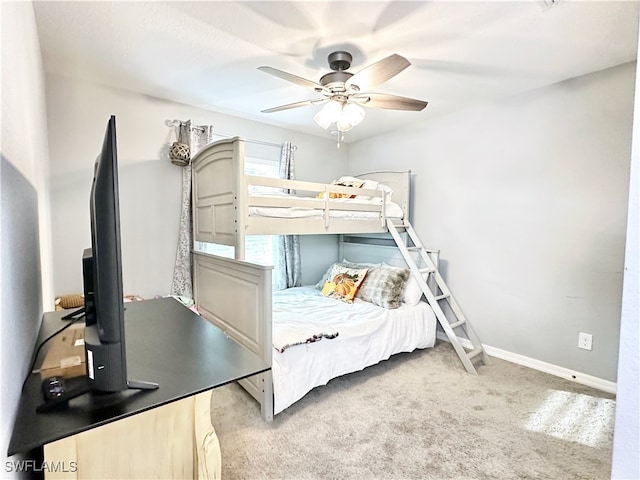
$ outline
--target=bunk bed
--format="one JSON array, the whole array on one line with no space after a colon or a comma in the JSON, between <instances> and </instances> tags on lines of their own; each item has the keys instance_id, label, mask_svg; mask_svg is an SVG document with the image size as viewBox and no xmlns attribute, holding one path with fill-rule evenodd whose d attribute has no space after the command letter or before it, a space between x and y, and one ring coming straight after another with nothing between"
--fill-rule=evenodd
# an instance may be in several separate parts
<instances>
[{"instance_id":1,"label":"bunk bed","mask_svg":"<svg viewBox=\"0 0 640 480\"><path fill-rule=\"evenodd\" d=\"M194 234L198 241L234 246L239 250L235 258L243 258L244 236L256 234L267 235L300 234L314 235L321 234L380 233L387 232L386 219L391 218L401 224L402 218L408 218L409 204L410 172L376 172L357 176L364 184L360 188L334 184L328 184L244 175L244 139L237 137L212 143L199 152L193 160L193 212ZM271 194L256 193L256 186L271 190Z\"/></svg>"},{"instance_id":2,"label":"bunk bed","mask_svg":"<svg viewBox=\"0 0 640 480\"><path fill-rule=\"evenodd\" d=\"M263 419L269 420L316 386L325 384L332 378L362 369L400 352L434 346L437 320L430 306L419 298L391 309L356 298L351 304L324 297L318 289L309 286L271 292L271 266L253 264L244 260L244 241L247 234L298 234L302 235L339 234L354 238L361 234L388 233L388 221L400 225L409 215L410 172L381 172L364 174L328 184L251 176L244 173L244 139L237 137L209 144L193 158L193 209L194 241L234 246L235 259L194 251L194 299L199 312L237 341L262 357L273 368L270 372L242 381L241 385L260 403ZM383 261L400 268L407 268L400 255L391 253L378 245L354 245L349 242L341 242L340 254L361 266L367 261L379 267ZM313 311L320 312L321 319L313 320L308 314Z\"/></svg>"}]
</instances>

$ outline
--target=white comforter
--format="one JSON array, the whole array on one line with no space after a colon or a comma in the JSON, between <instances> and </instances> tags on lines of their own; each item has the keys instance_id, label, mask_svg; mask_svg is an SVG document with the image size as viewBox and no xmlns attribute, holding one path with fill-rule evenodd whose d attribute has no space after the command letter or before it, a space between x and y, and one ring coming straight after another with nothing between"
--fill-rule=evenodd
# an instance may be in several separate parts
<instances>
[{"instance_id":1,"label":"white comforter","mask_svg":"<svg viewBox=\"0 0 640 480\"><path fill-rule=\"evenodd\" d=\"M327 383L330 379L374 365L396 353L413 351L414 349L432 347L435 342L436 320L431 308L423 301L413 308L403 305L400 309L388 310L358 299L352 304L321 296L319 291L312 287L299 287L275 292L273 298L273 355L274 413L277 414L301 398L313 388ZM335 338L321 338L316 342L291 346L286 346L315 334L329 334L338 333Z\"/></svg>"}]
</instances>

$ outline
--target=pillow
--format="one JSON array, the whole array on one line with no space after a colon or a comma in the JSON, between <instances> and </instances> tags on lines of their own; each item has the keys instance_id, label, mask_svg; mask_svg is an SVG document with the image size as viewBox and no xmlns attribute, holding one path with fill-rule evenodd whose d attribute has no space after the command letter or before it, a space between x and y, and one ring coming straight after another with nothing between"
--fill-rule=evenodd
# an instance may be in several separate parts
<instances>
[{"instance_id":1,"label":"pillow","mask_svg":"<svg viewBox=\"0 0 640 480\"><path fill-rule=\"evenodd\" d=\"M411 274L411 270L387 266L379 266L381 267L370 268L364 281L357 293L357 298L388 309L394 309L399 307L401 302L406 283Z\"/></svg>"},{"instance_id":2,"label":"pillow","mask_svg":"<svg viewBox=\"0 0 640 480\"><path fill-rule=\"evenodd\" d=\"M315 290L316 289L321 291L326 283L330 278L331 273L335 265L339 265L338 264L337 262L331 264L318 282L315 286Z\"/></svg>"},{"instance_id":3,"label":"pillow","mask_svg":"<svg viewBox=\"0 0 640 480\"><path fill-rule=\"evenodd\" d=\"M347 187L360 188L364 185L364 181L355 178L351 180L344 180L340 179L332 182L333 185L343 186ZM344 193L340 193L330 192L329 197L332 198L356 198L355 194L351 195Z\"/></svg>"},{"instance_id":4,"label":"pillow","mask_svg":"<svg viewBox=\"0 0 640 480\"><path fill-rule=\"evenodd\" d=\"M364 179L365 180L354 177L348 176L343 176L338 179L339 182L362 182L362 184L359 188L367 189L372 190L377 190L380 183L374 180ZM373 197L365 195L357 195L357 198L364 200L369 200L373 198Z\"/></svg>"},{"instance_id":5,"label":"pillow","mask_svg":"<svg viewBox=\"0 0 640 480\"><path fill-rule=\"evenodd\" d=\"M341 177L340 179L332 181L331 184L340 186L356 188L361 188L365 182L354 177ZM329 199L342 198L356 198L357 195L354 194L352 195L344 193L329 192ZM323 199L325 192L319 192L315 197L319 199Z\"/></svg>"},{"instance_id":6,"label":"pillow","mask_svg":"<svg viewBox=\"0 0 640 480\"><path fill-rule=\"evenodd\" d=\"M411 273L406 283L404 291L402 297L402 301L406 304L410 306L414 306L418 304L421 299L423 295L423 291L417 281ZM423 273L422 276L425 281L429 278L427 273Z\"/></svg>"},{"instance_id":7,"label":"pillow","mask_svg":"<svg viewBox=\"0 0 640 480\"><path fill-rule=\"evenodd\" d=\"M328 281L334 266L339 265L351 268L364 268L379 267L383 264L379 263L352 262L343 257L342 262L338 262L332 263L324 274L318 283L313 286L317 290L321 290Z\"/></svg>"},{"instance_id":8,"label":"pillow","mask_svg":"<svg viewBox=\"0 0 640 480\"><path fill-rule=\"evenodd\" d=\"M364 268L360 269L348 267L337 263L333 268L330 276L330 280L326 282L321 292L323 296L337 299L349 303L353 303L353 299L356 295L359 288L367 275L368 269Z\"/></svg>"},{"instance_id":9,"label":"pillow","mask_svg":"<svg viewBox=\"0 0 640 480\"><path fill-rule=\"evenodd\" d=\"M383 191L384 193L385 202L390 202L392 197L393 190L388 186L384 184L380 183L379 183L377 187L377 190ZM380 197L375 197L378 198Z\"/></svg>"},{"instance_id":10,"label":"pillow","mask_svg":"<svg viewBox=\"0 0 640 480\"><path fill-rule=\"evenodd\" d=\"M382 263L357 262L353 262L344 258L343 259L341 263L352 268L365 268L378 267L382 266Z\"/></svg>"}]
</instances>

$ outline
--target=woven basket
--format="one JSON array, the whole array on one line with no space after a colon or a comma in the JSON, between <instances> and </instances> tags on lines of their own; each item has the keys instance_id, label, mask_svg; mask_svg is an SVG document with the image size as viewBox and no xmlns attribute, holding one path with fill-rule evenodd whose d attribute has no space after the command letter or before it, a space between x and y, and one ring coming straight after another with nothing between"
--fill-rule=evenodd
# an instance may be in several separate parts
<instances>
[{"instance_id":1,"label":"woven basket","mask_svg":"<svg viewBox=\"0 0 640 480\"><path fill-rule=\"evenodd\" d=\"M64 309L69 309L76 308L84 306L84 296L81 294L71 294L60 296L55 299L55 310Z\"/></svg>"}]
</instances>

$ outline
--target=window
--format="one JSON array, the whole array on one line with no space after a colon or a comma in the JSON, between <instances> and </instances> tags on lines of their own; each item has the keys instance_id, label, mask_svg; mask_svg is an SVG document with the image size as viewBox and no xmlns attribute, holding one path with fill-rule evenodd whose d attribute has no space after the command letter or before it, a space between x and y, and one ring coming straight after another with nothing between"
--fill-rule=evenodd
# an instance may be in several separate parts
<instances>
[{"instance_id":1,"label":"window","mask_svg":"<svg viewBox=\"0 0 640 480\"><path fill-rule=\"evenodd\" d=\"M278 260L279 250L277 241L278 237L273 235L247 235L245 238L245 256L246 260L254 263L274 266L274 271L272 276L273 288L276 289L275 281L278 277L275 271L280 263ZM277 178L279 175L279 161L273 160L250 157L245 157L245 173L249 175L272 177ZM195 242L195 250L230 258L234 258L235 254L234 247L225 245L215 244L200 242ZM259 193L263 190L259 187L252 186L252 193ZM265 191L271 190L264 188Z\"/></svg>"}]
</instances>

